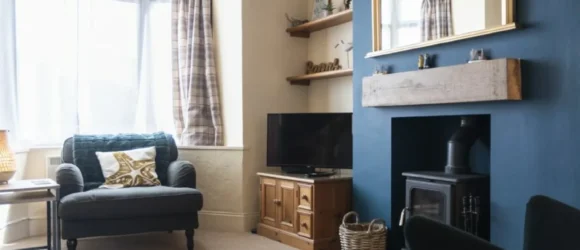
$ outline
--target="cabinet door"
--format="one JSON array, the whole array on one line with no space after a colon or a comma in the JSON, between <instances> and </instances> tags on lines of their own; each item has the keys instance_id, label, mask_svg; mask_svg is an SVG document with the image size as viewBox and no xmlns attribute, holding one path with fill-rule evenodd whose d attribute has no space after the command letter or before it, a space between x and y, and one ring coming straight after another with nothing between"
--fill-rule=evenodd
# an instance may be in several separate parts
<instances>
[{"instance_id":1,"label":"cabinet door","mask_svg":"<svg viewBox=\"0 0 580 250\"><path fill-rule=\"evenodd\" d=\"M278 211L279 203L277 196L277 191L276 180L265 178L261 178L261 202L262 206L261 211L261 222L265 224L270 226L277 227L277 220L278 216L277 215Z\"/></svg>"},{"instance_id":2,"label":"cabinet door","mask_svg":"<svg viewBox=\"0 0 580 250\"><path fill-rule=\"evenodd\" d=\"M296 231L296 225L297 191L294 182L289 181L285 181L279 180L279 192L281 204L279 207L279 213L280 229L290 232L295 233Z\"/></svg>"}]
</instances>

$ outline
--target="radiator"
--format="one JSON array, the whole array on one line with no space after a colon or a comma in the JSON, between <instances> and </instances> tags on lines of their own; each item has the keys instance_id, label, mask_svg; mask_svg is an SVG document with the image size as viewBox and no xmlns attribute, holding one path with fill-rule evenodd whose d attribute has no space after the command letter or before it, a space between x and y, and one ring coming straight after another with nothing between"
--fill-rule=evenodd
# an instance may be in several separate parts
<instances>
[{"instance_id":1,"label":"radiator","mask_svg":"<svg viewBox=\"0 0 580 250\"><path fill-rule=\"evenodd\" d=\"M62 162L62 160L60 156L47 156L46 159L46 177L55 181L56 181L56 170L58 167Z\"/></svg>"}]
</instances>

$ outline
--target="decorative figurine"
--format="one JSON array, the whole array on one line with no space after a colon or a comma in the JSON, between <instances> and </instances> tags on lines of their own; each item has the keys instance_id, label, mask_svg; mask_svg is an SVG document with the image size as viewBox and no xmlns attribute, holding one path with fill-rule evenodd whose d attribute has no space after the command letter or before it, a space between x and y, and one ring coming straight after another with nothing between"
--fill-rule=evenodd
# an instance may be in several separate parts
<instances>
[{"instance_id":1,"label":"decorative figurine","mask_svg":"<svg viewBox=\"0 0 580 250\"><path fill-rule=\"evenodd\" d=\"M339 59L335 58L333 62L323 63L316 65L311 61L306 62L306 74L318 73L323 72L338 70L342 69L342 67L339 63Z\"/></svg>"},{"instance_id":2,"label":"decorative figurine","mask_svg":"<svg viewBox=\"0 0 580 250\"><path fill-rule=\"evenodd\" d=\"M419 70L425 69L424 68L424 66L425 64L423 55L419 55L418 60L418 65L417 65Z\"/></svg>"},{"instance_id":3,"label":"decorative figurine","mask_svg":"<svg viewBox=\"0 0 580 250\"><path fill-rule=\"evenodd\" d=\"M324 11L324 7L328 4L329 0L314 0L313 11L312 16L312 20L316 20L325 17L325 15L326 11Z\"/></svg>"},{"instance_id":4,"label":"decorative figurine","mask_svg":"<svg viewBox=\"0 0 580 250\"><path fill-rule=\"evenodd\" d=\"M336 9L331 1L329 0L328 4L326 4L323 8L325 15L325 16L329 16L332 15L334 10Z\"/></svg>"},{"instance_id":5,"label":"decorative figurine","mask_svg":"<svg viewBox=\"0 0 580 250\"><path fill-rule=\"evenodd\" d=\"M424 54L422 55L423 57L423 69L427 69L431 67L431 56L428 54Z\"/></svg>"},{"instance_id":6,"label":"decorative figurine","mask_svg":"<svg viewBox=\"0 0 580 250\"><path fill-rule=\"evenodd\" d=\"M470 60L467 62L470 63L477 62L485 60L487 60L483 49L476 50L478 49L472 49L470 52Z\"/></svg>"},{"instance_id":7,"label":"decorative figurine","mask_svg":"<svg viewBox=\"0 0 580 250\"><path fill-rule=\"evenodd\" d=\"M347 10L351 8L351 6L352 0L344 0L345 9Z\"/></svg>"},{"instance_id":8,"label":"decorative figurine","mask_svg":"<svg viewBox=\"0 0 580 250\"><path fill-rule=\"evenodd\" d=\"M295 27L303 24L308 22L308 20L307 19L303 20L298 19L291 17L286 13L285 14L286 18L291 25L291 27Z\"/></svg>"},{"instance_id":9,"label":"decorative figurine","mask_svg":"<svg viewBox=\"0 0 580 250\"><path fill-rule=\"evenodd\" d=\"M342 39L339 44L338 42L335 46L335 48L337 48L342 45L346 53L347 61L347 68L351 68L350 63L350 54L349 54L353 49L353 43L351 42L345 43Z\"/></svg>"},{"instance_id":10,"label":"decorative figurine","mask_svg":"<svg viewBox=\"0 0 580 250\"><path fill-rule=\"evenodd\" d=\"M377 65L375 66L375 70L373 74L374 75L387 75L389 70L389 66L387 65Z\"/></svg>"}]
</instances>

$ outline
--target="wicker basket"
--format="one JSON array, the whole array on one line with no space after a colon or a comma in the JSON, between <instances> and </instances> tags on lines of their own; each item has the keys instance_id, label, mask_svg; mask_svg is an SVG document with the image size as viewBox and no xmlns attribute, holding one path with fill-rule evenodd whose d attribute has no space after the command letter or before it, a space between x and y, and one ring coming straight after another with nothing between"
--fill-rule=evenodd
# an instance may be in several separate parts
<instances>
[{"instance_id":1,"label":"wicker basket","mask_svg":"<svg viewBox=\"0 0 580 250\"><path fill-rule=\"evenodd\" d=\"M344 215L342 223L339 229L340 242L342 250L384 250L386 247L387 227L385 221L381 219L375 219L368 223L359 223L359 217L357 213L352 211ZM355 223L346 223L346 220L351 216L355 216Z\"/></svg>"}]
</instances>

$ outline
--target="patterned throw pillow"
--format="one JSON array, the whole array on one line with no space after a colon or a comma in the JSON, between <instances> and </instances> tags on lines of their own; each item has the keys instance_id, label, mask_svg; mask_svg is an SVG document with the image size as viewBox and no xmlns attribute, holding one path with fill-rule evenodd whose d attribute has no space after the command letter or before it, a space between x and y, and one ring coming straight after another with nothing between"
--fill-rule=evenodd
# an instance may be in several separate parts
<instances>
[{"instance_id":1,"label":"patterned throw pillow","mask_svg":"<svg viewBox=\"0 0 580 250\"><path fill-rule=\"evenodd\" d=\"M105 188L116 188L142 186L157 186L161 184L155 171L156 166L155 163L156 152L155 147L150 147L146 148L141 148L127 151L113 152L95 152L100 163L103 174L105 178L105 183L100 187Z\"/></svg>"}]
</instances>

